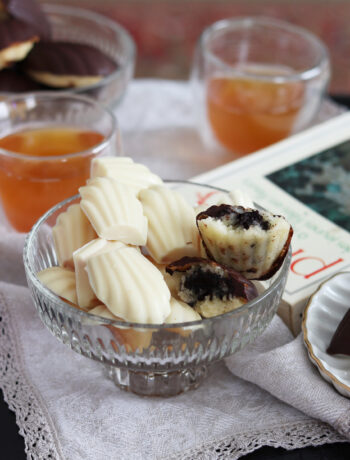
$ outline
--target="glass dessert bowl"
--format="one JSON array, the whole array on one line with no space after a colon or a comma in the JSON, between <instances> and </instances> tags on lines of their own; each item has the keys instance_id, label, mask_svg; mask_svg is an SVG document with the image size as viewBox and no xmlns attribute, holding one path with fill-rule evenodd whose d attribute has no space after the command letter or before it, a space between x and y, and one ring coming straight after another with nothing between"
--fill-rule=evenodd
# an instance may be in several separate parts
<instances>
[{"instance_id":1,"label":"glass dessert bowl","mask_svg":"<svg viewBox=\"0 0 350 460\"><path fill-rule=\"evenodd\" d=\"M57 261L51 228L55 225L57 217L71 205L80 201L79 194L58 204L49 211L36 223L27 237L24 249L24 262L28 283L37 310L42 321L57 338L77 352L104 364L110 378L121 388L141 395L158 396L170 396L198 387L205 377L210 364L234 353L255 340L264 331L276 312L286 283L291 257L290 249L280 269L272 278L259 284L260 295L239 308L221 315L193 322L169 324L140 324L108 319L88 313L73 306L56 295L42 284L36 274L43 269L57 265ZM193 205L197 203L198 197L219 189L189 182L168 182L168 186L177 190Z\"/></svg>"},{"instance_id":2,"label":"glass dessert bowl","mask_svg":"<svg viewBox=\"0 0 350 460\"><path fill-rule=\"evenodd\" d=\"M7 69L0 74L4 77L0 82L0 97L20 92L49 91L65 92L85 95L97 100L104 105L114 108L120 102L126 91L127 86L133 75L136 55L136 47L133 39L126 29L116 22L102 15L83 8L43 2L41 6L51 28L51 36L48 43L64 42L68 47L63 53L60 47L58 58L56 49L42 50L40 56L36 55L35 61L44 67L40 70L45 75L45 79L37 79L27 71L39 69L28 69L26 62L31 53L14 68ZM79 45L92 47L95 53L91 54L92 50L80 49L75 51L68 45ZM56 81L64 78L72 79L73 75L75 80L63 86ZM84 75L84 70L87 66L82 64L83 60L88 61L88 66L93 75ZM88 78L83 85L77 84L77 80L82 77ZM108 73L100 69L106 68L106 60L110 61ZM37 43L38 47L47 40L41 40ZM48 60L49 67L45 68ZM34 45L33 51L37 50Z\"/></svg>"}]
</instances>

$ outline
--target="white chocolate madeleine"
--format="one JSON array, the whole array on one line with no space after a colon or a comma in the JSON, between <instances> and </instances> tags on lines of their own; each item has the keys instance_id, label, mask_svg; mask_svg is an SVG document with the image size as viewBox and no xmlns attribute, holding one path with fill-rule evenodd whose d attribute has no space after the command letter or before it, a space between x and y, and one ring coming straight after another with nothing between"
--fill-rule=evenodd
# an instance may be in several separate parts
<instances>
[{"instance_id":1,"label":"white chocolate madeleine","mask_svg":"<svg viewBox=\"0 0 350 460\"><path fill-rule=\"evenodd\" d=\"M144 251L147 248L143 247L141 248L139 248L143 255L159 270L163 276L166 274L166 268L167 264L163 263L157 263L149 254L145 254Z\"/></svg>"},{"instance_id":2,"label":"white chocolate madeleine","mask_svg":"<svg viewBox=\"0 0 350 460\"><path fill-rule=\"evenodd\" d=\"M142 245L146 244L147 234L147 220L143 213L142 205L130 188L120 183L113 179L105 177L98 177L89 180L86 186L80 187L79 191L82 197L80 205L86 215L100 238L104 238L110 240L117 240L127 244Z\"/></svg>"},{"instance_id":3,"label":"white chocolate madeleine","mask_svg":"<svg viewBox=\"0 0 350 460\"><path fill-rule=\"evenodd\" d=\"M174 323L180 323L196 321L201 320L201 317L194 309L184 302L173 297L172 297L170 301L170 305L171 309L170 315L166 318L165 323L171 324Z\"/></svg>"},{"instance_id":4,"label":"white chocolate madeleine","mask_svg":"<svg viewBox=\"0 0 350 460\"><path fill-rule=\"evenodd\" d=\"M81 209L80 204L73 204L67 208L67 210L59 215L57 219L56 224L52 229L55 249L59 265L74 268L73 257L73 252L98 236L89 221Z\"/></svg>"},{"instance_id":5,"label":"white chocolate madeleine","mask_svg":"<svg viewBox=\"0 0 350 460\"><path fill-rule=\"evenodd\" d=\"M73 257L75 270L76 280L77 302L79 306L84 309L88 309L94 306L99 302L90 285L86 268L88 259L94 255L116 249L125 247L125 244L121 242L109 241L99 238L98 238L91 241L82 247L78 249L73 253Z\"/></svg>"},{"instance_id":6,"label":"white chocolate madeleine","mask_svg":"<svg viewBox=\"0 0 350 460\"><path fill-rule=\"evenodd\" d=\"M40 271L37 275L38 279L49 289L58 296L63 298L76 305L77 304L76 285L75 273L68 269L60 267L51 267Z\"/></svg>"},{"instance_id":7,"label":"white chocolate madeleine","mask_svg":"<svg viewBox=\"0 0 350 460\"><path fill-rule=\"evenodd\" d=\"M230 204L236 206L241 206L245 208L255 208L254 204L251 198L248 193L244 190L240 189L234 189L229 192L228 196L229 196L231 202L229 202L225 203L225 202L219 204Z\"/></svg>"},{"instance_id":8,"label":"white chocolate madeleine","mask_svg":"<svg viewBox=\"0 0 350 460\"><path fill-rule=\"evenodd\" d=\"M163 323L165 319L170 313L170 292L160 271L145 257L135 248L128 247L92 256L87 262L87 268L90 284L98 299L107 306L111 313L127 321L142 323Z\"/></svg>"},{"instance_id":9,"label":"white chocolate madeleine","mask_svg":"<svg viewBox=\"0 0 350 460\"><path fill-rule=\"evenodd\" d=\"M144 213L148 219L148 234L146 246L150 254L157 263L166 263L184 256L193 256L198 255L198 232L195 222L195 213L193 209L179 193L164 186L153 186L140 192L139 198L143 206Z\"/></svg>"},{"instance_id":10,"label":"white chocolate madeleine","mask_svg":"<svg viewBox=\"0 0 350 460\"><path fill-rule=\"evenodd\" d=\"M125 185L131 187L136 194L141 190L155 184L161 184L163 183L160 177L153 173L144 165L138 163L134 163L132 159L128 157L102 157L93 159L91 166L91 178L98 177L107 177L112 178Z\"/></svg>"},{"instance_id":11,"label":"white chocolate madeleine","mask_svg":"<svg viewBox=\"0 0 350 460\"><path fill-rule=\"evenodd\" d=\"M135 164L131 157L124 157L120 156L116 157L108 156L104 156L106 157L95 158L91 161L90 172L90 178L101 177L111 177L107 175L111 172L108 170L108 166L112 166L116 169L122 164Z\"/></svg>"},{"instance_id":12,"label":"white chocolate madeleine","mask_svg":"<svg viewBox=\"0 0 350 460\"><path fill-rule=\"evenodd\" d=\"M121 321L121 319L112 314L106 306L102 304L100 304L89 310L89 313L98 316L103 317L103 318L112 320Z\"/></svg>"},{"instance_id":13,"label":"white chocolate madeleine","mask_svg":"<svg viewBox=\"0 0 350 460\"><path fill-rule=\"evenodd\" d=\"M200 234L209 257L217 262L232 268L241 273L248 279L264 280L270 278L280 267L287 253L293 232L292 228L285 218L263 211L237 206L222 205L211 207L197 216L197 223Z\"/></svg>"},{"instance_id":14,"label":"white chocolate madeleine","mask_svg":"<svg viewBox=\"0 0 350 460\"><path fill-rule=\"evenodd\" d=\"M118 344L124 345L128 349L135 351L138 349L142 351L150 345L153 331L150 329L140 329L136 330L132 328L126 328L110 326L107 326L118 341ZM98 306L89 311L89 313L108 319L112 320L123 321L121 318L117 317L111 313L105 305L98 305Z\"/></svg>"}]
</instances>

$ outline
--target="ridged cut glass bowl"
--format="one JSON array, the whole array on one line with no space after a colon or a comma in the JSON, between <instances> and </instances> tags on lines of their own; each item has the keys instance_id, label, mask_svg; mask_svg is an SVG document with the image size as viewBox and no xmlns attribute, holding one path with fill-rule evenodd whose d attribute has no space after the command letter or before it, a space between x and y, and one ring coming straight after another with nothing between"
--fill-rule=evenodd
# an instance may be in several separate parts
<instances>
[{"instance_id":1,"label":"ridged cut glass bowl","mask_svg":"<svg viewBox=\"0 0 350 460\"><path fill-rule=\"evenodd\" d=\"M234 311L212 318L190 323L176 324L147 325L109 320L89 314L72 306L54 294L41 283L35 275L39 271L57 264L51 229L60 213L66 210L68 206L79 201L79 196L75 196L60 203L45 214L35 225L27 237L24 249L24 262L28 284L39 316L48 329L61 341L77 352L104 365L110 378L121 388L143 395L171 396L197 387L206 376L208 366L212 363L233 354L255 340L264 330L276 313L287 279L291 256L290 250L280 270L269 280L265 284L266 289L257 298ZM218 190L212 187L186 182L168 182L168 186L175 188L184 195L193 206L205 196Z\"/></svg>"}]
</instances>

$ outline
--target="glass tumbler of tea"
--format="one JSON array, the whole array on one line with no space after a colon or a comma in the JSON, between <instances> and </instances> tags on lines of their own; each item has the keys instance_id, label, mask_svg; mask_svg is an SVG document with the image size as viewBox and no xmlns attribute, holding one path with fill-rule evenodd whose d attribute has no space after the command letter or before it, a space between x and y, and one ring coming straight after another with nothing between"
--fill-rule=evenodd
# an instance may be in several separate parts
<instances>
[{"instance_id":1,"label":"glass tumbler of tea","mask_svg":"<svg viewBox=\"0 0 350 460\"><path fill-rule=\"evenodd\" d=\"M51 207L64 199L77 193L80 186L84 185L90 174L90 164L93 158L103 155L117 155L121 153L120 137L116 120L113 113L90 98L66 93L40 92L9 97L0 102L0 198L4 213L13 228L21 232L28 231L38 218Z\"/></svg>"},{"instance_id":2,"label":"glass tumbler of tea","mask_svg":"<svg viewBox=\"0 0 350 460\"><path fill-rule=\"evenodd\" d=\"M220 145L238 157L248 154L265 147L303 129L311 122L319 107L330 76L330 67L327 49L317 37L308 31L283 21L262 17L244 17L218 21L204 30L197 44L193 63L191 79L200 133L206 145Z\"/></svg>"}]
</instances>

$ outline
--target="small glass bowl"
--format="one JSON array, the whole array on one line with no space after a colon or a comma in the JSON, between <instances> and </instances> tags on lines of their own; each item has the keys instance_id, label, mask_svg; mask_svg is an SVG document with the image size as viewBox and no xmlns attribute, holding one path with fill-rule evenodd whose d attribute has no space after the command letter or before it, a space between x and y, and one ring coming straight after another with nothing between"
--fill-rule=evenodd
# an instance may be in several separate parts
<instances>
[{"instance_id":1,"label":"small glass bowl","mask_svg":"<svg viewBox=\"0 0 350 460\"><path fill-rule=\"evenodd\" d=\"M40 218L27 237L24 249L24 263L28 284L41 320L58 339L80 354L100 362L106 366L108 376L121 388L140 395L159 396L171 396L198 387L206 376L208 365L234 353L255 340L271 321L278 307L286 282L291 259L291 248L279 271L269 280L265 282L265 291L256 298L234 311L215 317L189 323L163 324L157 325L131 323L110 320L87 313L72 306L47 289L37 278L36 273L48 267L57 265L51 229L60 213L64 212L71 204L79 202L81 198L77 195L58 204ZM168 182L169 186L176 189L193 205L198 204L198 198L220 190L210 186L178 181Z\"/></svg>"},{"instance_id":2,"label":"small glass bowl","mask_svg":"<svg viewBox=\"0 0 350 460\"><path fill-rule=\"evenodd\" d=\"M136 49L134 41L128 32L120 25L116 22L94 12L81 8L49 3L44 3L41 5L51 25L52 33L52 37L54 41L65 41L90 45L98 49L109 57L119 65L118 69L95 84L89 86L63 89L51 89L56 91L81 94L94 98L104 105L108 106L112 108L116 106L125 94L126 88L133 75L136 56ZM1 94L6 97L6 92Z\"/></svg>"}]
</instances>

